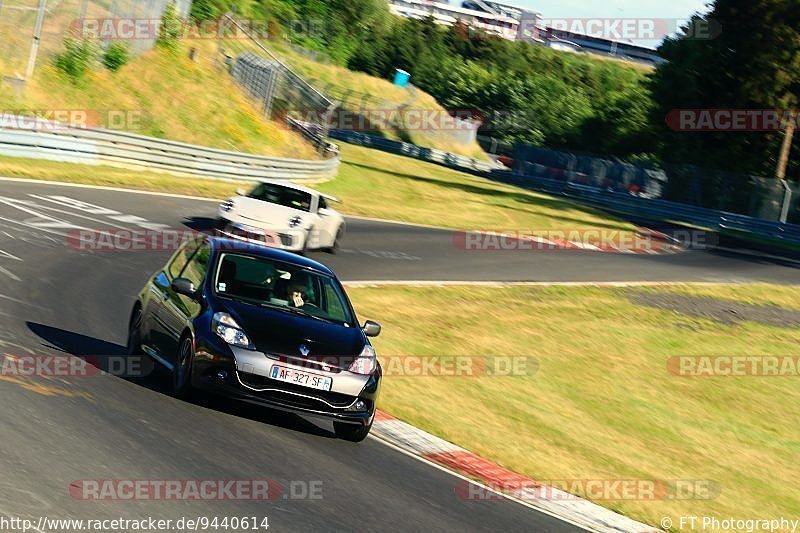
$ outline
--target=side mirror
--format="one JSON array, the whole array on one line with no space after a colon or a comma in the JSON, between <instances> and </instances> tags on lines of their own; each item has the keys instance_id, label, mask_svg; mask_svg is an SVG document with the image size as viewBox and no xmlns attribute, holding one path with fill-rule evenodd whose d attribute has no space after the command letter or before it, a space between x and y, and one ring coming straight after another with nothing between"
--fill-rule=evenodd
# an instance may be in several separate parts
<instances>
[{"instance_id":1,"label":"side mirror","mask_svg":"<svg viewBox=\"0 0 800 533\"><path fill-rule=\"evenodd\" d=\"M177 293L188 297L194 299L197 297L197 291L195 287L193 282L185 278L175 278L171 284L171 288Z\"/></svg>"},{"instance_id":2,"label":"side mirror","mask_svg":"<svg viewBox=\"0 0 800 533\"><path fill-rule=\"evenodd\" d=\"M362 328L363 331L367 337L376 337L380 334L381 330L381 325L376 322L367 320Z\"/></svg>"}]
</instances>

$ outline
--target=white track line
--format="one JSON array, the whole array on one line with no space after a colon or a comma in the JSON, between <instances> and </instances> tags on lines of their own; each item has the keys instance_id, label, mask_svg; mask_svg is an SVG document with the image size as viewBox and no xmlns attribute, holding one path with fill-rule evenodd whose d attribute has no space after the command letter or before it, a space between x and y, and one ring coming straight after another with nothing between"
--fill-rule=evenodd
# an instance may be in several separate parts
<instances>
[{"instance_id":1,"label":"white track line","mask_svg":"<svg viewBox=\"0 0 800 533\"><path fill-rule=\"evenodd\" d=\"M8 270L1 266L0 267L0 273L1 273L16 281L21 281L21 279L12 272Z\"/></svg>"},{"instance_id":2,"label":"white track line","mask_svg":"<svg viewBox=\"0 0 800 533\"><path fill-rule=\"evenodd\" d=\"M22 262L23 260L20 258L10 253L3 250L0 250L0 257L4 257L18 261ZM14 238L14 237L9 234L5 232L2 233L6 233L9 237Z\"/></svg>"},{"instance_id":3,"label":"white track line","mask_svg":"<svg viewBox=\"0 0 800 533\"><path fill-rule=\"evenodd\" d=\"M570 520L556 515L546 509L541 509L528 502L515 498L505 493L498 491L475 480L469 478L433 462L419 455L415 454L396 445L390 441L372 434L367 437L376 441L400 453L417 460L431 467L446 473L456 478L469 482L501 497L519 504L541 513L557 519L563 522L580 528L587 531L592 531L581 525Z\"/></svg>"},{"instance_id":4,"label":"white track line","mask_svg":"<svg viewBox=\"0 0 800 533\"><path fill-rule=\"evenodd\" d=\"M737 285L741 283L726 281L633 281L611 282L606 281L572 282L559 282L537 281L526 282L482 281L442 281L410 280L406 281L398 280L376 280L374 281L342 281L342 284L349 288L357 288L391 286L416 286L420 287L443 286L472 286L498 288L521 286L542 287L648 287L675 286L714 286Z\"/></svg>"},{"instance_id":5,"label":"white track line","mask_svg":"<svg viewBox=\"0 0 800 533\"><path fill-rule=\"evenodd\" d=\"M6 177L0 176L0 181L7 181L45 185L50 185L68 187L101 190L158 196L186 199L209 202L220 202L220 199L212 199L205 197L199 197L188 195L140 190L118 187L93 185L76 183L71 183L47 180L42 180L23 178Z\"/></svg>"}]
</instances>

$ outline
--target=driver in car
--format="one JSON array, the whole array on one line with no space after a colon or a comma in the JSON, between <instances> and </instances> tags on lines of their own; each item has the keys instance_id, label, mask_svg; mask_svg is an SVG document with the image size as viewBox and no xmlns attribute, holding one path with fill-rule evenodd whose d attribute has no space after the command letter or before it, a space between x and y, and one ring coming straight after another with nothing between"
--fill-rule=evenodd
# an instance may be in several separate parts
<instances>
[{"instance_id":1,"label":"driver in car","mask_svg":"<svg viewBox=\"0 0 800 533\"><path fill-rule=\"evenodd\" d=\"M289 292L289 305L292 307L302 308L305 304L304 296L305 292L305 287L299 284L295 284L290 287Z\"/></svg>"}]
</instances>

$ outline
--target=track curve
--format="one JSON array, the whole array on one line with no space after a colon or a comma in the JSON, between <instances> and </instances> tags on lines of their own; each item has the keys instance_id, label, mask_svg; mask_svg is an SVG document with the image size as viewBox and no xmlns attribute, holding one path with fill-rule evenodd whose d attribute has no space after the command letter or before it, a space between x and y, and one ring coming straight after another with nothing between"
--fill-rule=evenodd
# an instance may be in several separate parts
<instances>
[{"instance_id":1,"label":"track curve","mask_svg":"<svg viewBox=\"0 0 800 533\"><path fill-rule=\"evenodd\" d=\"M456 493L457 479L371 439L357 446L333 438L329 427L296 417L267 412L220 400L186 403L164 395L166 380L158 374L133 382L102 374L94 377L35 381L0 378L2 443L0 461L4 474L0 515L86 518L214 516L267 516L276 530L384 530L388 524L401 531L434 530L571 531L574 526L506 500L464 501ZM108 230L162 225L174 228L201 228L215 212L215 203L154 195L0 180L0 353L37 355L66 353L97 356L122 354L127 319L134 296L149 274L164 263L170 251L132 252L86 252L65 247L65 236L76 227ZM797 282L797 269L765 261L697 252L666 256L627 256L586 252L531 252L467 253L454 248L450 231L351 219L340 255L312 254L329 265L345 280L657 281L664 280ZM283 487L321 483L321 499L291 498L289 491L273 502L90 502L70 497L69 484L81 479L265 479L279 479Z\"/></svg>"}]
</instances>

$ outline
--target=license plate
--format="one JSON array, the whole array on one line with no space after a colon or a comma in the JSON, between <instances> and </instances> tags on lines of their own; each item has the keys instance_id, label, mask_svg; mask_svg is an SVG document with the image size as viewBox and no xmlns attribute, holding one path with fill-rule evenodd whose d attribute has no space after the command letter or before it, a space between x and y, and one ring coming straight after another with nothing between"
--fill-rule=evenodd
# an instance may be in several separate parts
<instances>
[{"instance_id":1,"label":"license plate","mask_svg":"<svg viewBox=\"0 0 800 533\"><path fill-rule=\"evenodd\" d=\"M332 387L332 378L295 370L290 368L275 365L271 367L270 377L278 381L289 383L320 390L330 391Z\"/></svg>"}]
</instances>

